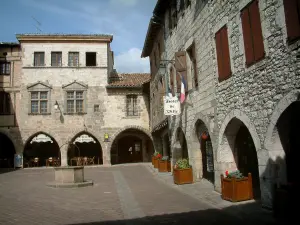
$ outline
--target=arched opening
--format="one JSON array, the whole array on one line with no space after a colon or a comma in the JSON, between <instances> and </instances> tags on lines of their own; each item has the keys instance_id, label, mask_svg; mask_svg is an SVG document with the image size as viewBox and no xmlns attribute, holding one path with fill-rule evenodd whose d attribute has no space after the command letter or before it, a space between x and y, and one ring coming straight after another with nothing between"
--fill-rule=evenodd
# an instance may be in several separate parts
<instances>
[{"instance_id":1,"label":"arched opening","mask_svg":"<svg viewBox=\"0 0 300 225\"><path fill-rule=\"evenodd\" d=\"M209 181L213 184L214 184L214 163L213 150L211 138L207 128L203 122L201 121L197 121L196 126L196 135L199 141L202 161L202 174L203 178L208 180Z\"/></svg>"},{"instance_id":2,"label":"arched opening","mask_svg":"<svg viewBox=\"0 0 300 225\"><path fill-rule=\"evenodd\" d=\"M167 134L166 133L163 137L163 156L168 156L169 160L172 156L171 153L171 148L170 144L169 135Z\"/></svg>"},{"instance_id":3,"label":"arched opening","mask_svg":"<svg viewBox=\"0 0 300 225\"><path fill-rule=\"evenodd\" d=\"M186 139L184 133L181 128L178 128L176 134L176 138L174 150L174 157L175 159L179 159L181 158L185 159L189 158L187 144Z\"/></svg>"},{"instance_id":4,"label":"arched opening","mask_svg":"<svg viewBox=\"0 0 300 225\"><path fill-rule=\"evenodd\" d=\"M260 184L258 166L258 161L256 149L251 135L248 129L243 122L236 118L233 118L228 124L225 130L223 137L223 142L228 144L228 147L226 144L222 147L225 148L229 147L231 152L223 152L225 156L227 153L229 158L233 157L234 164L233 168L237 168L244 176L247 176L250 172L252 176L252 182L254 199L260 199L261 192L260 189Z\"/></svg>"},{"instance_id":5,"label":"arched opening","mask_svg":"<svg viewBox=\"0 0 300 225\"><path fill-rule=\"evenodd\" d=\"M59 166L60 164L60 151L59 146L54 138L53 138L49 135L43 132L39 132L29 138L25 146L23 154L24 162L24 167L32 167L53 166Z\"/></svg>"},{"instance_id":6,"label":"arched opening","mask_svg":"<svg viewBox=\"0 0 300 225\"><path fill-rule=\"evenodd\" d=\"M14 154L16 153L15 150L14 146L11 140L4 134L0 133L0 168L13 168L14 166Z\"/></svg>"},{"instance_id":7,"label":"arched opening","mask_svg":"<svg viewBox=\"0 0 300 225\"><path fill-rule=\"evenodd\" d=\"M118 134L113 141L111 149L111 164L131 163L144 162L151 162L151 157L153 153L153 144L150 138L143 132L139 130L135 129L127 129Z\"/></svg>"},{"instance_id":8,"label":"arched opening","mask_svg":"<svg viewBox=\"0 0 300 225\"><path fill-rule=\"evenodd\" d=\"M80 165L88 165L103 164L103 159L102 148L98 140L92 135L86 132L81 132L74 137L70 143L68 147L68 164L73 166L75 165L79 166Z\"/></svg>"}]
</instances>

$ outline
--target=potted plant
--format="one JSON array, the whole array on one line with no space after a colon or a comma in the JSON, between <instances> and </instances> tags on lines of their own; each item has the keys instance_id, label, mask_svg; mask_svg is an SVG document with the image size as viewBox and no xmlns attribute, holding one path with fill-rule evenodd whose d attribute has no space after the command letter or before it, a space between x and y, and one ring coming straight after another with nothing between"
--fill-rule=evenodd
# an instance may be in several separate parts
<instances>
[{"instance_id":1,"label":"potted plant","mask_svg":"<svg viewBox=\"0 0 300 225\"><path fill-rule=\"evenodd\" d=\"M248 173L248 177L244 177L240 171L236 170L231 172L226 171L225 173L226 177L224 177L223 173L221 176L221 189L222 199L230 201L235 202L243 201L253 199L252 178L251 173Z\"/></svg>"},{"instance_id":2,"label":"potted plant","mask_svg":"<svg viewBox=\"0 0 300 225\"><path fill-rule=\"evenodd\" d=\"M161 172L171 172L171 164L169 160L169 157L168 156L164 156L159 160L158 165L158 171Z\"/></svg>"},{"instance_id":3,"label":"potted plant","mask_svg":"<svg viewBox=\"0 0 300 225\"><path fill-rule=\"evenodd\" d=\"M158 165L159 161L162 157L162 156L159 152L155 151L152 158L152 163L154 167L154 168L158 168Z\"/></svg>"},{"instance_id":4,"label":"potted plant","mask_svg":"<svg viewBox=\"0 0 300 225\"><path fill-rule=\"evenodd\" d=\"M193 183L193 177L192 168L189 164L189 163L188 159L179 159L176 163L173 169L173 173L174 183L177 184L184 184Z\"/></svg>"}]
</instances>

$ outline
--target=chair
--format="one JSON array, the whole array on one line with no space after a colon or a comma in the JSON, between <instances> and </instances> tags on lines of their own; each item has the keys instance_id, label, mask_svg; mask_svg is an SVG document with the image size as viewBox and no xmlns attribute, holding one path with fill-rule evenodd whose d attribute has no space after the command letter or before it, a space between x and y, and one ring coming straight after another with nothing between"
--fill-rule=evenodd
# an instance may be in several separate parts
<instances>
[{"instance_id":1,"label":"chair","mask_svg":"<svg viewBox=\"0 0 300 225\"><path fill-rule=\"evenodd\" d=\"M95 156L91 158L88 158L87 163L91 165L94 165L94 162Z\"/></svg>"},{"instance_id":2,"label":"chair","mask_svg":"<svg viewBox=\"0 0 300 225\"><path fill-rule=\"evenodd\" d=\"M83 157L82 160L82 164L84 165L88 165L88 157Z\"/></svg>"},{"instance_id":3,"label":"chair","mask_svg":"<svg viewBox=\"0 0 300 225\"><path fill-rule=\"evenodd\" d=\"M33 159L33 165L38 167L39 165L39 158L37 157Z\"/></svg>"}]
</instances>

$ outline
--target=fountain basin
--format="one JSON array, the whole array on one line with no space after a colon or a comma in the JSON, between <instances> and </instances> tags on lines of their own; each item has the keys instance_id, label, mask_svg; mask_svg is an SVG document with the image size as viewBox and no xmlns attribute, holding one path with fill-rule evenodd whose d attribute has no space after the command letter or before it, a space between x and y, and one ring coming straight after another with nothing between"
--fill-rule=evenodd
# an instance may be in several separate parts
<instances>
[{"instance_id":1,"label":"fountain basin","mask_svg":"<svg viewBox=\"0 0 300 225\"><path fill-rule=\"evenodd\" d=\"M84 187L93 185L93 181L89 180L84 180L84 167L82 166L63 166L61 167L54 167L55 177L55 181L53 182L48 183L47 186L51 187L60 188L65 188Z\"/></svg>"}]
</instances>

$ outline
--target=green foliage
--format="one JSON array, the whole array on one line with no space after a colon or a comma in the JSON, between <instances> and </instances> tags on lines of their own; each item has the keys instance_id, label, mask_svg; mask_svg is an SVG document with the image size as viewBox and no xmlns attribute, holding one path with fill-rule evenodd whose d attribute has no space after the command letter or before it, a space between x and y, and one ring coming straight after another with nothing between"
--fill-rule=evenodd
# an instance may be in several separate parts
<instances>
[{"instance_id":1,"label":"green foliage","mask_svg":"<svg viewBox=\"0 0 300 225\"><path fill-rule=\"evenodd\" d=\"M168 156L164 156L160 159L163 161L168 161L169 159L169 157Z\"/></svg>"},{"instance_id":2,"label":"green foliage","mask_svg":"<svg viewBox=\"0 0 300 225\"><path fill-rule=\"evenodd\" d=\"M229 173L228 172L227 178L234 178L239 179L244 178L243 174L238 170L234 171L233 171Z\"/></svg>"},{"instance_id":3,"label":"green foliage","mask_svg":"<svg viewBox=\"0 0 300 225\"><path fill-rule=\"evenodd\" d=\"M156 155L161 154L157 151L156 150L153 154L153 156L158 156Z\"/></svg>"},{"instance_id":4,"label":"green foliage","mask_svg":"<svg viewBox=\"0 0 300 225\"><path fill-rule=\"evenodd\" d=\"M187 169L191 167L189 164L189 160L187 159L179 159L176 163L174 167L176 168L174 169Z\"/></svg>"}]
</instances>

